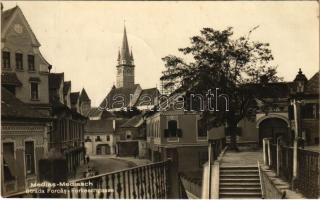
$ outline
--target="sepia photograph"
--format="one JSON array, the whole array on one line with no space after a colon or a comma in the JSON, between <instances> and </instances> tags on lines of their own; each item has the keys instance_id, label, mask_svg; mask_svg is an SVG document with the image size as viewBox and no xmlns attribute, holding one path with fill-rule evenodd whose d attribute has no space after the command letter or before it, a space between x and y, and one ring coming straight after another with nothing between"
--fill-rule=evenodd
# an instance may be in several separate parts
<instances>
[{"instance_id":1,"label":"sepia photograph","mask_svg":"<svg viewBox=\"0 0 320 200\"><path fill-rule=\"evenodd\" d=\"M122 199L320 199L319 93L319 1L1 1L1 198Z\"/></svg>"}]
</instances>

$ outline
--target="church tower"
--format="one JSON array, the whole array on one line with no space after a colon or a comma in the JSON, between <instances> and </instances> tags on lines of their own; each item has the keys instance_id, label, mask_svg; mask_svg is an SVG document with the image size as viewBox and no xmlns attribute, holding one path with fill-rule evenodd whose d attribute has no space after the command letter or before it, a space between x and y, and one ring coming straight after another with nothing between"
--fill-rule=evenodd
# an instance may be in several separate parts
<instances>
[{"instance_id":1,"label":"church tower","mask_svg":"<svg viewBox=\"0 0 320 200\"><path fill-rule=\"evenodd\" d=\"M117 67L117 71L116 88L129 88L134 86L134 61L132 51L130 53L129 49L126 31L126 29L124 26L124 32L123 37L122 46L119 52L118 53L118 60L117 58L118 63Z\"/></svg>"}]
</instances>

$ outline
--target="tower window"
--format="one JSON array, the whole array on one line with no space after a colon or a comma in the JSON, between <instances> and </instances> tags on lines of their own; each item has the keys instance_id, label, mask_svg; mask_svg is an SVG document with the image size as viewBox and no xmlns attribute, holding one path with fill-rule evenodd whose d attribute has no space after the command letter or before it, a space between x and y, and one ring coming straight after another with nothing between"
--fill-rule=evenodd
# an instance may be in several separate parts
<instances>
[{"instance_id":1,"label":"tower window","mask_svg":"<svg viewBox=\"0 0 320 200\"><path fill-rule=\"evenodd\" d=\"M7 68L7 69L11 67L10 64L10 52L4 51L2 53L2 64L3 68Z\"/></svg>"},{"instance_id":2,"label":"tower window","mask_svg":"<svg viewBox=\"0 0 320 200\"><path fill-rule=\"evenodd\" d=\"M38 87L38 83L34 82L31 82L31 100L38 100L39 98Z\"/></svg>"},{"instance_id":3,"label":"tower window","mask_svg":"<svg viewBox=\"0 0 320 200\"><path fill-rule=\"evenodd\" d=\"M28 55L28 67L29 71L35 71L35 68L34 55Z\"/></svg>"}]
</instances>

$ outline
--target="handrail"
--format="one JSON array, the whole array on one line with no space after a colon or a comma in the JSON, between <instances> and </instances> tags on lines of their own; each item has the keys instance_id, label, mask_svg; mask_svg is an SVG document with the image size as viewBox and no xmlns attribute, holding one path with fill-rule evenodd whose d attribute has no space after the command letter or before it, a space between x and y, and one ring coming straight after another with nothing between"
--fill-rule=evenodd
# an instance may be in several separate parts
<instances>
[{"instance_id":1,"label":"handrail","mask_svg":"<svg viewBox=\"0 0 320 200\"><path fill-rule=\"evenodd\" d=\"M141 165L134 167L121 170L119 170L115 171L102 174L97 175L84 178L75 180L71 180L70 183L72 183L86 181L93 179L94 179L106 176L119 173L132 170L137 169L143 167L151 166L159 164L161 164L165 163L170 162L170 159L167 160L153 163L152 163L144 165Z\"/></svg>"},{"instance_id":2,"label":"handrail","mask_svg":"<svg viewBox=\"0 0 320 200\"><path fill-rule=\"evenodd\" d=\"M260 181L261 195L262 199L266 198L265 197L264 191L264 187L262 179L261 168L260 163L261 162L257 161L259 176Z\"/></svg>"}]
</instances>

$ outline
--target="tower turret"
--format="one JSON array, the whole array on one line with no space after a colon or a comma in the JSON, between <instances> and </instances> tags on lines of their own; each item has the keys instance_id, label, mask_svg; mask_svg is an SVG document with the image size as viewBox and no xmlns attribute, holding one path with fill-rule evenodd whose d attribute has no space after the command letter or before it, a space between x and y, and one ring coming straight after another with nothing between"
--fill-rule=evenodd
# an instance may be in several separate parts
<instances>
[{"instance_id":1,"label":"tower turret","mask_svg":"<svg viewBox=\"0 0 320 200\"><path fill-rule=\"evenodd\" d=\"M134 66L132 50L130 54L129 48L126 30L126 27L124 27L124 31L123 35L122 46L118 54L118 60L117 58L118 63L117 68L117 77L116 86L117 88L126 87L133 87L134 85Z\"/></svg>"}]
</instances>

